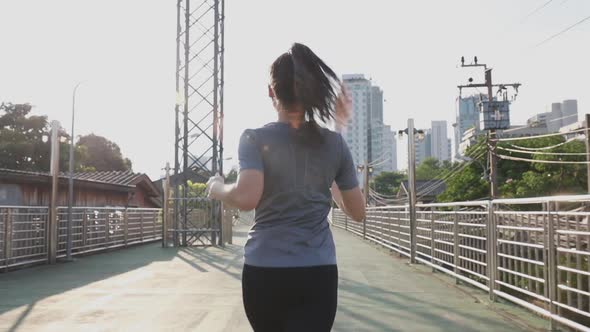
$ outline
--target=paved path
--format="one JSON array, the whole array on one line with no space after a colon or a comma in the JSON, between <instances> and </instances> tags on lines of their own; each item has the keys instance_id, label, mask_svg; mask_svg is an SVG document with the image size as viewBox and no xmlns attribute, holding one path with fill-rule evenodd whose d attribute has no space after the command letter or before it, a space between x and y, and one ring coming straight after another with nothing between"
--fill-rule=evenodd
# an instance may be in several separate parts
<instances>
[{"instance_id":1,"label":"paved path","mask_svg":"<svg viewBox=\"0 0 590 332\"><path fill-rule=\"evenodd\" d=\"M235 244L224 249L210 248L164 249L155 244L81 258L73 263L37 267L0 275L0 331L206 331L250 331L242 306L240 285L242 248L247 229L241 226L236 229ZM488 305L483 292L465 287L456 288L453 280L439 273L433 275L427 267L407 265L407 261L377 248L341 230L335 230L340 266L340 282L339 305L334 331L522 331L529 327L545 327L547 323L514 306L500 304ZM518 317L521 325L515 326L512 320Z\"/></svg>"}]
</instances>

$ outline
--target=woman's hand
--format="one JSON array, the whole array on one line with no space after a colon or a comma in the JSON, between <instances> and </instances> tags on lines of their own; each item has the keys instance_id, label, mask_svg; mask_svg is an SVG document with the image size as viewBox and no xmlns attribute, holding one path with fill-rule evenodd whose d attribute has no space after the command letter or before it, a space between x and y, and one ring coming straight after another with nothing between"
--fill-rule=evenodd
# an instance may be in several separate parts
<instances>
[{"instance_id":1,"label":"woman's hand","mask_svg":"<svg viewBox=\"0 0 590 332\"><path fill-rule=\"evenodd\" d=\"M336 100L335 107L335 125L336 131L340 131L346 127L351 116L352 112L352 101L346 88L344 85L341 85L341 90Z\"/></svg>"},{"instance_id":2,"label":"woman's hand","mask_svg":"<svg viewBox=\"0 0 590 332\"><path fill-rule=\"evenodd\" d=\"M208 198L219 200L221 200L224 189L224 178L218 174L214 176L210 177L210 178L207 183L207 187L206 190Z\"/></svg>"}]
</instances>

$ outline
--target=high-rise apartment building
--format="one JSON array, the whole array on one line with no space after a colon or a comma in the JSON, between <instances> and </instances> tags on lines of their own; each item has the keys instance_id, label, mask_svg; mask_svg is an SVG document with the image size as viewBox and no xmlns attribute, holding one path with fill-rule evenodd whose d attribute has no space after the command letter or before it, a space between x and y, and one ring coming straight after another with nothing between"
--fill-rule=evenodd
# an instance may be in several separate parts
<instances>
[{"instance_id":1,"label":"high-rise apartment building","mask_svg":"<svg viewBox=\"0 0 590 332\"><path fill-rule=\"evenodd\" d=\"M343 82L349 91L352 102L352 116L348 124L347 131L343 135L350 149L355 165L361 165L373 162L380 165L373 168L375 175L383 171L392 171L397 168L397 153L395 137L390 127L383 124L383 91L377 86L375 86L361 74L343 75ZM390 161L385 162L386 158Z\"/></svg>"},{"instance_id":2,"label":"high-rise apartment building","mask_svg":"<svg viewBox=\"0 0 590 332\"><path fill-rule=\"evenodd\" d=\"M449 141L447 133L447 121L431 121L431 156L436 159L440 161L450 160L449 147Z\"/></svg>"},{"instance_id":3,"label":"high-rise apartment building","mask_svg":"<svg viewBox=\"0 0 590 332\"><path fill-rule=\"evenodd\" d=\"M457 108L456 121L453 125L454 129L454 150L455 158L459 157L461 154L459 146L466 131L474 127L476 132L479 130L479 108L478 104L480 101L480 96L473 95L465 98L458 98L457 103L458 103Z\"/></svg>"}]
</instances>

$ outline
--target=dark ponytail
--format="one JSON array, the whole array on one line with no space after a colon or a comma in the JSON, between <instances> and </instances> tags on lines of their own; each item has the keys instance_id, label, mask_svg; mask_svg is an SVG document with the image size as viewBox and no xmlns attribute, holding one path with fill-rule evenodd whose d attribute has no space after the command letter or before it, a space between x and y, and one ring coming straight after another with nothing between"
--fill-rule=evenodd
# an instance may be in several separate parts
<instances>
[{"instance_id":1,"label":"dark ponytail","mask_svg":"<svg viewBox=\"0 0 590 332\"><path fill-rule=\"evenodd\" d=\"M271 68L271 74L273 89L279 102L288 110L290 106L298 104L302 106L305 114L305 122L300 131L304 142L313 144L322 143L323 139L317 119L325 123L334 118L334 107L339 89L340 81L334 71L323 62L313 51L303 44L295 43L288 52L280 56L273 64Z\"/></svg>"}]
</instances>

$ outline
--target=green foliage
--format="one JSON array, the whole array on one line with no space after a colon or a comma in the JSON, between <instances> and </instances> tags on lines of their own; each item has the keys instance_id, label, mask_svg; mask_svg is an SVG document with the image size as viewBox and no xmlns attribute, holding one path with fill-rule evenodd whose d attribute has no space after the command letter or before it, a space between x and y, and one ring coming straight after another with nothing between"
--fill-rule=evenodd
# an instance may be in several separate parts
<instances>
[{"instance_id":1,"label":"green foliage","mask_svg":"<svg viewBox=\"0 0 590 332\"><path fill-rule=\"evenodd\" d=\"M207 196L206 189L206 184L202 183L193 183L193 182L189 180L188 183L188 197L205 197Z\"/></svg>"},{"instance_id":2,"label":"green foliage","mask_svg":"<svg viewBox=\"0 0 590 332\"><path fill-rule=\"evenodd\" d=\"M416 180L430 180L440 178L443 176L452 168L453 164L449 161L440 161L434 158L425 158L416 169Z\"/></svg>"},{"instance_id":3,"label":"green foliage","mask_svg":"<svg viewBox=\"0 0 590 332\"><path fill-rule=\"evenodd\" d=\"M40 116L30 115L32 107L28 104L1 103L0 108L0 168L4 168L38 172L48 172L50 168L51 149L50 134L50 128L47 116ZM74 150L75 171L125 170L131 170L131 162L127 159L122 157L118 146L102 137L90 135L81 138ZM69 169L69 147L70 136L60 127L58 135L60 139L59 167L62 172Z\"/></svg>"},{"instance_id":4,"label":"green foliage","mask_svg":"<svg viewBox=\"0 0 590 332\"><path fill-rule=\"evenodd\" d=\"M503 197L526 197L565 194L576 194L586 192L587 185L586 164L552 164L505 160L499 160L498 164L499 170L498 180L500 185L500 191ZM586 157L582 155L568 155L534 154L499 150L499 153L510 156L536 160L567 161L585 161ZM564 142L564 138L559 136L513 142L514 145L529 148L535 148L553 146ZM585 153L585 143L578 141L573 141L545 152L558 153ZM515 148L507 144L502 144L498 147Z\"/></svg>"},{"instance_id":5,"label":"green foliage","mask_svg":"<svg viewBox=\"0 0 590 332\"><path fill-rule=\"evenodd\" d=\"M49 134L48 129L48 122L46 116L30 116L31 106L27 104L23 104L1 103L0 110L4 112L0 117L0 168L5 168L32 171L41 171L49 169L50 159L50 147L48 141ZM43 142L45 136L45 142Z\"/></svg>"},{"instance_id":6,"label":"green foliage","mask_svg":"<svg viewBox=\"0 0 590 332\"><path fill-rule=\"evenodd\" d=\"M237 169L234 168L230 170L230 172L226 175L225 179L225 183L232 184L230 183L234 183L237 181L238 173Z\"/></svg>"},{"instance_id":7,"label":"green foliage","mask_svg":"<svg viewBox=\"0 0 590 332\"><path fill-rule=\"evenodd\" d=\"M552 164L498 159L498 181L502 198L513 198L585 193L587 186L586 164ZM438 197L438 201L461 201L482 199L489 196L489 182L485 178L486 173L482 169L487 166L486 154L477 153L482 149L473 148L467 151L467 156L474 157L480 156L473 163L448 180L446 191ZM502 149L537 148L553 146L565 142L564 138L559 136L534 139L530 139L499 144L497 153L508 156L537 160L562 161L585 161L586 157L582 155L567 155L537 154L507 151ZM558 153L585 153L585 143L578 141L573 141L543 152Z\"/></svg>"},{"instance_id":8,"label":"green foliage","mask_svg":"<svg viewBox=\"0 0 590 332\"><path fill-rule=\"evenodd\" d=\"M77 146L84 148L84 153L79 160L80 167L93 168L97 171L109 171L113 170L120 171L128 171L132 170L132 163L128 158L124 158L118 145L115 143L101 136L92 134L80 137Z\"/></svg>"},{"instance_id":9,"label":"green foliage","mask_svg":"<svg viewBox=\"0 0 590 332\"><path fill-rule=\"evenodd\" d=\"M371 180L370 187L378 193L384 195L395 195L399 189L401 182L407 178L404 173L396 172L383 172L378 175Z\"/></svg>"}]
</instances>

